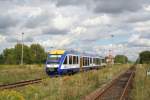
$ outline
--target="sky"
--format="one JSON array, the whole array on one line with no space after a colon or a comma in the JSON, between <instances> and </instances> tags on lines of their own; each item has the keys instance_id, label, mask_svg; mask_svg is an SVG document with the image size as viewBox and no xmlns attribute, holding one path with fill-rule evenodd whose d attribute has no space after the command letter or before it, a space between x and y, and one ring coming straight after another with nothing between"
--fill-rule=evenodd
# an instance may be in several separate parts
<instances>
[{"instance_id":1,"label":"sky","mask_svg":"<svg viewBox=\"0 0 150 100\"><path fill-rule=\"evenodd\" d=\"M46 51L53 49L72 49L82 51L92 52L97 53L103 56L108 55L109 50L112 50L112 54L115 55L119 54L123 54L129 57L129 59L134 61L138 57L138 53L144 50L150 50L150 0L0 0L0 52L2 52L4 48L9 48L14 47L15 44L21 41L21 33L24 32L24 42L27 46L33 43L39 43L44 47Z\"/></svg>"}]
</instances>

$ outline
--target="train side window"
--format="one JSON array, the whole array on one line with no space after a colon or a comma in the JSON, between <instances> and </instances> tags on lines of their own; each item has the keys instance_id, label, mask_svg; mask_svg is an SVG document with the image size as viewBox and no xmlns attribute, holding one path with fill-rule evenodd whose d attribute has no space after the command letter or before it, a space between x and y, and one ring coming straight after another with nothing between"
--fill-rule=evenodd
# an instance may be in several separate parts
<instances>
[{"instance_id":1,"label":"train side window","mask_svg":"<svg viewBox=\"0 0 150 100\"><path fill-rule=\"evenodd\" d=\"M89 65L89 58L88 57L84 57L84 65L87 66Z\"/></svg>"},{"instance_id":2,"label":"train side window","mask_svg":"<svg viewBox=\"0 0 150 100\"><path fill-rule=\"evenodd\" d=\"M90 58L90 65L92 62L92 58Z\"/></svg>"},{"instance_id":3,"label":"train side window","mask_svg":"<svg viewBox=\"0 0 150 100\"><path fill-rule=\"evenodd\" d=\"M93 63L96 64L96 58L93 58Z\"/></svg>"},{"instance_id":4,"label":"train side window","mask_svg":"<svg viewBox=\"0 0 150 100\"><path fill-rule=\"evenodd\" d=\"M79 61L79 57L77 55L77 64L80 64L78 63Z\"/></svg>"},{"instance_id":5,"label":"train side window","mask_svg":"<svg viewBox=\"0 0 150 100\"><path fill-rule=\"evenodd\" d=\"M73 64L76 64L76 56L73 56Z\"/></svg>"},{"instance_id":6,"label":"train side window","mask_svg":"<svg viewBox=\"0 0 150 100\"><path fill-rule=\"evenodd\" d=\"M85 61L83 56L83 66L85 66Z\"/></svg>"},{"instance_id":7,"label":"train side window","mask_svg":"<svg viewBox=\"0 0 150 100\"><path fill-rule=\"evenodd\" d=\"M102 63L105 63L105 59L102 59Z\"/></svg>"},{"instance_id":8,"label":"train side window","mask_svg":"<svg viewBox=\"0 0 150 100\"><path fill-rule=\"evenodd\" d=\"M64 64L67 64L67 59L68 57L66 55L64 62Z\"/></svg>"},{"instance_id":9,"label":"train side window","mask_svg":"<svg viewBox=\"0 0 150 100\"><path fill-rule=\"evenodd\" d=\"M88 58L86 56L86 67L88 64Z\"/></svg>"},{"instance_id":10,"label":"train side window","mask_svg":"<svg viewBox=\"0 0 150 100\"><path fill-rule=\"evenodd\" d=\"M78 56L75 56L75 64L78 64Z\"/></svg>"},{"instance_id":11,"label":"train side window","mask_svg":"<svg viewBox=\"0 0 150 100\"><path fill-rule=\"evenodd\" d=\"M99 63L99 59L97 57L97 66Z\"/></svg>"},{"instance_id":12,"label":"train side window","mask_svg":"<svg viewBox=\"0 0 150 100\"><path fill-rule=\"evenodd\" d=\"M100 65L101 59L99 57L98 62L99 66Z\"/></svg>"},{"instance_id":13,"label":"train side window","mask_svg":"<svg viewBox=\"0 0 150 100\"><path fill-rule=\"evenodd\" d=\"M87 58L88 62L87 65L89 66L90 61L89 60L91 59Z\"/></svg>"},{"instance_id":14,"label":"train side window","mask_svg":"<svg viewBox=\"0 0 150 100\"><path fill-rule=\"evenodd\" d=\"M72 64L73 60L72 62L72 56L69 56L69 64Z\"/></svg>"},{"instance_id":15,"label":"train side window","mask_svg":"<svg viewBox=\"0 0 150 100\"><path fill-rule=\"evenodd\" d=\"M87 66L87 57L85 57L85 66Z\"/></svg>"},{"instance_id":16,"label":"train side window","mask_svg":"<svg viewBox=\"0 0 150 100\"><path fill-rule=\"evenodd\" d=\"M83 66L86 66L86 57L83 57Z\"/></svg>"}]
</instances>

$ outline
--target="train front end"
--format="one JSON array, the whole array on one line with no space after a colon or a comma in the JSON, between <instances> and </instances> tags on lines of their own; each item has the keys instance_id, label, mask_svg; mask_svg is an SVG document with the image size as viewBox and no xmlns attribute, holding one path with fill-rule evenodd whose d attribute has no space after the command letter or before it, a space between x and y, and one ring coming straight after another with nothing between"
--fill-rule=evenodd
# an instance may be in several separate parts
<instances>
[{"instance_id":1,"label":"train front end","mask_svg":"<svg viewBox=\"0 0 150 100\"><path fill-rule=\"evenodd\" d=\"M52 50L54 51L50 51L48 54L46 62L46 73L51 76L54 75L56 75L61 74L59 72L62 62L63 56L65 51L63 50Z\"/></svg>"}]
</instances>

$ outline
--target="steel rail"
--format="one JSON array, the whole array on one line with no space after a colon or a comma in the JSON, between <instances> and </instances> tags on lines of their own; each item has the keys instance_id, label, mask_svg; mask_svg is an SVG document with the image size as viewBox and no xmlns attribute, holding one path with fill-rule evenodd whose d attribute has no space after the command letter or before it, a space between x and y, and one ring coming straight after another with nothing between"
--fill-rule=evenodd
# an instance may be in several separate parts
<instances>
[{"instance_id":1,"label":"steel rail","mask_svg":"<svg viewBox=\"0 0 150 100\"><path fill-rule=\"evenodd\" d=\"M0 85L0 90L9 89L20 87L21 87L31 84L39 83L43 80L39 78L38 79L30 80L22 81L14 83L8 84Z\"/></svg>"},{"instance_id":2,"label":"steel rail","mask_svg":"<svg viewBox=\"0 0 150 100\"><path fill-rule=\"evenodd\" d=\"M128 81L125 87L119 100L124 100L124 98L126 98L127 93L132 82L135 72L132 72Z\"/></svg>"}]
</instances>

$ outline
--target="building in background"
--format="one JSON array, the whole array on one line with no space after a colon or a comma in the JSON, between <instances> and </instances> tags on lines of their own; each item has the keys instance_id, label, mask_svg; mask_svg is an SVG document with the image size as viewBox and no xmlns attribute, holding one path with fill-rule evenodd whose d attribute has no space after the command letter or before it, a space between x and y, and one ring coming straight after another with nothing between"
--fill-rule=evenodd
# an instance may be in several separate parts
<instances>
[{"instance_id":1,"label":"building in background","mask_svg":"<svg viewBox=\"0 0 150 100\"><path fill-rule=\"evenodd\" d=\"M112 53L112 50L109 50L109 52L107 56L105 58L107 64L114 64L114 57Z\"/></svg>"}]
</instances>

